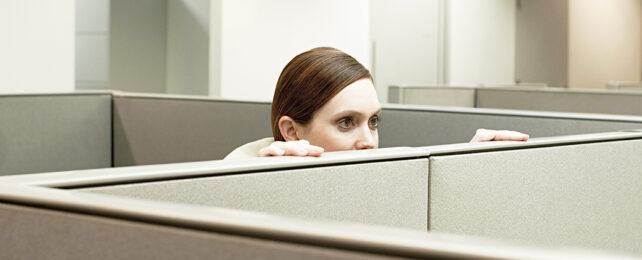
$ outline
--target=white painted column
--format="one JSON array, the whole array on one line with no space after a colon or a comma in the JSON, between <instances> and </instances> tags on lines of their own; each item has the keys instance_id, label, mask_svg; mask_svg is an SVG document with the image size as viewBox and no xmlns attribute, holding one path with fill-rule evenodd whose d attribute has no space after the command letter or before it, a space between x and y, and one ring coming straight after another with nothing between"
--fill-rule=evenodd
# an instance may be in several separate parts
<instances>
[{"instance_id":1,"label":"white painted column","mask_svg":"<svg viewBox=\"0 0 642 260\"><path fill-rule=\"evenodd\" d=\"M642 66L641 62L642 34L642 2L638 0L569 0L569 88L604 88L608 80L625 81L640 81Z\"/></svg>"},{"instance_id":2,"label":"white painted column","mask_svg":"<svg viewBox=\"0 0 642 260\"><path fill-rule=\"evenodd\" d=\"M220 36L213 35L210 39L221 39L210 41L210 58L214 59L220 50L220 67L210 69L210 76L220 69L220 91L215 90L210 92L215 93L219 92L222 97L267 100L271 101L276 83L282 69L295 55L315 47L326 46L335 47L351 55L369 68L370 62L370 49L369 0L326 0L322 1L310 0L220 0L220 8L213 0L211 10L216 12L219 7L221 16L219 25L211 24L212 34L216 34L216 29L220 25ZM216 86L216 78L209 84ZM210 67L217 63L211 60Z\"/></svg>"},{"instance_id":3,"label":"white painted column","mask_svg":"<svg viewBox=\"0 0 642 260\"><path fill-rule=\"evenodd\" d=\"M0 2L0 69L1 73L0 82L0 93L55 92L65 92L74 90L74 40L75 36L74 19L74 1L26 0Z\"/></svg>"},{"instance_id":4,"label":"white painted column","mask_svg":"<svg viewBox=\"0 0 642 260\"><path fill-rule=\"evenodd\" d=\"M375 78L375 85L381 102L387 102L387 93L389 85L427 85L440 83L440 67L444 63L440 58L442 36L441 32L440 9L441 0L371 0L371 31L374 50L372 72Z\"/></svg>"},{"instance_id":5,"label":"white painted column","mask_svg":"<svg viewBox=\"0 0 642 260\"><path fill-rule=\"evenodd\" d=\"M446 81L450 84L509 84L514 83L515 60L515 10L516 4L515 0L459 0L455 1L447 1L447 17L448 29L446 42L447 54Z\"/></svg>"}]
</instances>

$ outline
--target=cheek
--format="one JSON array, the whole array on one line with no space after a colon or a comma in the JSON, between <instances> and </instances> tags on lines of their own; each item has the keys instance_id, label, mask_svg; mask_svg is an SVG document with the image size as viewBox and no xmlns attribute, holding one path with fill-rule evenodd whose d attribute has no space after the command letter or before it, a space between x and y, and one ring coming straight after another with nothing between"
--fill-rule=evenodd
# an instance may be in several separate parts
<instances>
[{"instance_id":1,"label":"cheek","mask_svg":"<svg viewBox=\"0 0 642 260\"><path fill-rule=\"evenodd\" d=\"M323 147L326 152L352 150L354 142L351 140L351 136L347 133L342 132L333 126L317 126L309 131L304 139L308 140L312 145Z\"/></svg>"},{"instance_id":2,"label":"cheek","mask_svg":"<svg viewBox=\"0 0 642 260\"><path fill-rule=\"evenodd\" d=\"M379 147L379 141L378 130L376 131L374 131L374 145L375 147L373 148L378 149Z\"/></svg>"}]
</instances>

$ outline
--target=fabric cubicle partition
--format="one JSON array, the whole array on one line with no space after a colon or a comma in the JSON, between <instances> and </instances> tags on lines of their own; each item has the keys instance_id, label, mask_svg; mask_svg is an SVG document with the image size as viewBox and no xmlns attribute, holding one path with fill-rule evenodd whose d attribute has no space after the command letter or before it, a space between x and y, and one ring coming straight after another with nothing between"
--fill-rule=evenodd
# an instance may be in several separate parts
<instances>
[{"instance_id":1,"label":"fabric cubicle partition","mask_svg":"<svg viewBox=\"0 0 642 260\"><path fill-rule=\"evenodd\" d=\"M9 95L0 95L0 152L0 175L81 169L111 167L112 163L111 140L111 94L107 92L89 93L31 94Z\"/></svg>"},{"instance_id":2,"label":"fabric cubicle partition","mask_svg":"<svg viewBox=\"0 0 642 260\"><path fill-rule=\"evenodd\" d=\"M164 95L143 95L115 93L114 98L114 166L122 166L197 161L222 159L230 152L240 145L271 135L270 120L270 102L256 102L223 100L211 98L205 98Z\"/></svg>"},{"instance_id":3,"label":"fabric cubicle partition","mask_svg":"<svg viewBox=\"0 0 642 260\"><path fill-rule=\"evenodd\" d=\"M642 238L637 230L642 230L642 161L639 156L642 149L642 138L615 141L580 143L570 145L478 153L442 155L431 156L429 165L430 179L430 224L430 230L444 232L516 240L526 240L539 244L561 244L633 253L642 254Z\"/></svg>"},{"instance_id":4,"label":"fabric cubicle partition","mask_svg":"<svg viewBox=\"0 0 642 260\"><path fill-rule=\"evenodd\" d=\"M175 259L179 258L200 259L204 258L231 259L416 259L436 258L441 259L560 259L626 259L626 256L592 251L576 250L553 247L537 247L503 241L444 234L436 234L366 225L308 220L254 212L247 212L201 206L160 202L34 187L0 184L0 215L5 221L0 222L3 231L0 235L0 259L78 259L111 258Z\"/></svg>"},{"instance_id":5,"label":"fabric cubicle partition","mask_svg":"<svg viewBox=\"0 0 642 260\"><path fill-rule=\"evenodd\" d=\"M105 92L101 93L73 93L69 94L0 96L1 116L4 123L0 128L2 145L0 149L0 174L13 174L121 166L154 164L221 159L235 148L245 143L270 136L270 103L228 100L200 97ZM380 129L380 147L421 146L468 142L477 128L508 129L525 132L534 137L550 136L642 128L642 118L634 117L478 109L418 106L384 104Z\"/></svg>"},{"instance_id":6,"label":"fabric cubicle partition","mask_svg":"<svg viewBox=\"0 0 642 260\"><path fill-rule=\"evenodd\" d=\"M615 114L630 115L642 115L642 92L636 91L614 90L610 89L594 90L584 89L580 90L574 89L566 89L548 88L544 89L512 88L483 88L477 89L477 107L484 108L497 108L570 112Z\"/></svg>"},{"instance_id":7,"label":"fabric cubicle partition","mask_svg":"<svg viewBox=\"0 0 642 260\"><path fill-rule=\"evenodd\" d=\"M404 104L488 108L566 112L613 114L642 116L642 94L639 90L639 85L623 85L618 89L577 89L555 88L533 85L499 86L389 86L389 103Z\"/></svg>"},{"instance_id":8,"label":"fabric cubicle partition","mask_svg":"<svg viewBox=\"0 0 642 260\"><path fill-rule=\"evenodd\" d=\"M491 109L461 108L451 108L443 107L402 105L386 104L381 115L382 121L379 127L380 147L411 146L425 146L468 142L474 135L477 128L498 129L507 129L526 133L533 137L542 137L601 132L642 128L642 117L609 115L562 113Z\"/></svg>"},{"instance_id":9,"label":"fabric cubicle partition","mask_svg":"<svg viewBox=\"0 0 642 260\"><path fill-rule=\"evenodd\" d=\"M114 166L139 165L221 159L235 148L248 142L271 136L270 117L270 102L253 102L166 95L149 95L118 93L114 98ZM383 104L382 121L379 128L380 147L421 146L468 142L478 128L501 129L510 129L527 133L534 137L565 135L642 128L642 117L632 117L499 110L418 106Z\"/></svg>"},{"instance_id":10,"label":"fabric cubicle partition","mask_svg":"<svg viewBox=\"0 0 642 260\"><path fill-rule=\"evenodd\" d=\"M475 98L477 86L433 86L429 87L413 86L390 86L388 89L388 103L399 104L421 104L437 106L475 107Z\"/></svg>"},{"instance_id":11,"label":"fabric cubicle partition","mask_svg":"<svg viewBox=\"0 0 642 260\"><path fill-rule=\"evenodd\" d=\"M534 139L528 142L502 142L479 144L463 144L410 148L394 148L366 151L329 153L319 158L260 158L245 160L190 163L116 168L64 173L3 177L0 182L48 186L145 199L225 207L270 213L337 220L506 239L513 239L545 244L592 248L637 254L642 254L638 234L633 231L642 228L638 212L642 212L642 171L642 161L637 159L642 143L642 132L607 133Z\"/></svg>"}]
</instances>

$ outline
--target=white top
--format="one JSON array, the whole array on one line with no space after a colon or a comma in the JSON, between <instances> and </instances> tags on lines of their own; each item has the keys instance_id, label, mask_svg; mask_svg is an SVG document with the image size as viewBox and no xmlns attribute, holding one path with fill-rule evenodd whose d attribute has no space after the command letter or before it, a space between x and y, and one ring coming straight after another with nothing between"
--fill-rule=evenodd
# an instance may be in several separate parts
<instances>
[{"instance_id":1,"label":"white top","mask_svg":"<svg viewBox=\"0 0 642 260\"><path fill-rule=\"evenodd\" d=\"M270 145L275 141L273 137L268 138L264 138L241 146L237 148L227 155L223 160L239 159L243 159L252 158L258 157L259 150Z\"/></svg>"}]
</instances>

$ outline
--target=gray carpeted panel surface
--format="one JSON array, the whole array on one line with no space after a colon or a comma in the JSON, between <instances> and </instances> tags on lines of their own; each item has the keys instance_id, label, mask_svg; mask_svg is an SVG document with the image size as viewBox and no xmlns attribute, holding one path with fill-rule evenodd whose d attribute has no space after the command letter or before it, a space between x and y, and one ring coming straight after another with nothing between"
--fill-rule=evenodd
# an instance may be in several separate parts
<instances>
[{"instance_id":1,"label":"gray carpeted panel surface","mask_svg":"<svg viewBox=\"0 0 642 260\"><path fill-rule=\"evenodd\" d=\"M114 166L121 166L154 164L222 159L235 148L249 142L271 136L270 119L270 104L215 101L171 99L124 97L114 96Z\"/></svg>"},{"instance_id":2,"label":"gray carpeted panel surface","mask_svg":"<svg viewBox=\"0 0 642 260\"><path fill-rule=\"evenodd\" d=\"M390 259L390 257L381 256L330 248L326 248L209 232L96 216L70 213L52 210L4 204L0 204L0 259Z\"/></svg>"},{"instance_id":3,"label":"gray carpeted panel surface","mask_svg":"<svg viewBox=\"0 0 642 260\"><path fill-rule=\"evenodd\" d=\"M428 159L414 159L412 160L355 164L302 169L201 178L106 186L82 189L88 191L138 198L213 206L290 215L402 227L427 230Z\"/></svg>"},{"instance_id":4,"label":"gray carpeted panel surface","mask_svg":"<svg viewBox=\"0 0 642 260\"><path fill-rule=\"evenodd\" d=\"M410 147L470 142L477 128L500 129L506 129L518 131L528 134L532 137L543 137L614 131L626 129L642 129L642 122L638 123L610 121L586 120L575 119L526 117L522 116L474 114L428 111L413 111L388 109L382 112L382 120L379 126L380 147L412 146Z\"/></svg>"},{"instance_id":5,"label":"gray carpeted panel surface","mask_svg":"<svg viewBox=\"0 0 642 260\"><path fill-rule=\"evenodd\" d=\"M522 240L550 245L583 247L642 254L642 161L640 156L642 149L642 140L632 140L506 151L430 157L430 230L497 238Z\"/></svg>"},{"instance_id":6,"label":"gray carpeted panel surface","mask_svg":"<svg viewBox=\"0 0 642 260\"><path fill-rule=\"evenodd\" d=\"M642 115L642 93L638 94L626 93L589 93L542 90L514 90L488 88L488 89L477 89L477 107L484 108L498 108L568 112L597 113L631 115Z\"/></svg>"},{"instance_id":7,"label":"gray carpeted panel surface","mask_svg":"<svg viewBox=\"0 0 642 260\"><path fill-rule=\"evenodd\" d=\"M0 154L0 175L21 174L28 173L111 167L111 98L109 94L97 94L95 95L50 95L4 96L0 97Z\"/></svg>"}]
</instances>

